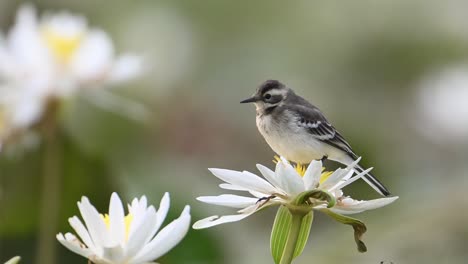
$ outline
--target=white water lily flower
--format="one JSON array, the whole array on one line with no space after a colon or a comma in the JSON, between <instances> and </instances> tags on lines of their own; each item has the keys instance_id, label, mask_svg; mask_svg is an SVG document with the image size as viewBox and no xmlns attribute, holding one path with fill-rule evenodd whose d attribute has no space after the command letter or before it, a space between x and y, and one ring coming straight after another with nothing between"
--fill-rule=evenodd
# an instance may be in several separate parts
<instances>
[{"instance_id":1,"label":"white water lily flower","mask_svg":"<svg viewBox=\"0 0 468 264\"><path fill-rule=\"evenodd\" d=\"M328 192L336 198L336 204L329 210L342 214L352 214L385 206L395 201L398 197L383 198L366 201L359 201L343 195L342 188L350 184L363 176L368 170L354 176L354 167L359 160L346 168L337 170L333 172L326 172L322 173L322 162L313 160L307 168L299 166L294 168L286 159L282 158L277 161L275 172L262 165L257 164L258 169L265 179L246 171L241 172L237 171L222 169L209 169L215 176L224 181L226 181L219 186L223 189L249 192L252 196L242 196L230 194L224 194L217 196L201 196L196 199L206 203L230 207L239 208L238 214L222 216L213 216L197 221L192 228L199 229L206 228L225 223L239 221L251 215L261 209L267 206L283 204L290 204L300 194L306 191L317 189ZM326 204L318 204L313 209L321 209L326 208Z\"/></svg>"},{"instance_id":2,"label":"white water lily flower","mask_svg":"<svg viewBox=\"0 0 468 264\"><path fill-rule=\"evenodd\" d=\"M144 195L139 199L135 199L128 206L129 213L125 217L122 202L117 194L113 193L110 200L109 213L105 215L100 214L85 196L77 203L85 224L76 216L69 218L69 223L77 233L78 237L70 233L58 233L57 238L60 243L75 253L85 257L97 264L126 264L149 263L163 255L179 243L186 234L190 224L190 207L186 206L180 216L158 232L169 210L169 193L164 194L157 212L153 206L147 206L147 200Z\"/></svg>"},{"instance_id":3,"label":"white water lily flower","mask_svg":"<svg viewBox=\"0 0 468 264\"><path fill-rule=\"evenodd\" d=\"M19 9L15 23L7 36L3 49L8 56L8 60L2 62L0 69L6 69L7 75L21 79L43 79L44 90L51 96L63 96L71 94L78 88L100 84L126 80L136 76L141 71L140 59L132 54L126 54L116 57L114 48L111 38L103 30L89 27L84 17L65 12L45 15L41 18L37 18L33 7L29 5L23 5Z\"/></svg>"},{"instance_id":4,"label":"white water lily flower","mask_svg":"<svg viewBox=\"0 0 468 264\"><path fill-rule=\"evenodd\" d=\"M4 38L0 32L0 143L12 132L30 127L41 118L51 98L60 99L74 95L80 89L90 89L103 85L118 83L132 78L139 74L142 70L140 58L133 54L124 54L116 57L113 43L107 33L100 29L89 27L84 17L63 12L55 14L47 14L38 19L35 9L30 5L22 5L19 9L13 26Z\"/></svg>"}]
</instances>

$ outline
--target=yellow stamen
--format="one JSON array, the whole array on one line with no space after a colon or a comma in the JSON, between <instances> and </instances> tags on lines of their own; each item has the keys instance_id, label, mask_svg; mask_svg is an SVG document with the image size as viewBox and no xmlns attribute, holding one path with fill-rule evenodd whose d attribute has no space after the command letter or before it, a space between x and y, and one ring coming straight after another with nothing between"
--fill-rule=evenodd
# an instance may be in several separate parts
<instances>
[{"instance_id":1,"label":"yellow stamen","mask_svg":"<svg viewBox=\"0 0 468 264\"><path fill-rule=\"evenodd\" d=\"M133 220L133 215L131 214L127 214L124 219L125 231L125 240L128 240L130 229L131 224ZM108 214L104 214L103 216L101 213L101 216L108 230L109 228L110 230L110 218Z\"/></svg>"},{"instance_id":2,"label":"yellow stamen","mask_svg":"<svg viewBox=\"0 0 468 264\"><path fill-rule=\"evenodd\" d=\"M307 167L308 166L304 165L297 163L294 167L295 169L301 177L303 177L307 169Z\"/></svg>"},{"instance_id":3,"label":"yellow stamen","mask_svg":"<svg viewBox=\"0 0 468 264\"><path fill-rule=\"evenodd\" d=\"M327 179L328 179L330 175L332 175L333 172L331 171L326 171L322 172L319 182L321 184Z\"/></svg>"},{"instance_id":4,"label":"yellow stamen","mask_svg":"<svg viewBox=\"0 0 468 264\"><path fill-rule=\"evenodd\" d=\"M48 47L56 58L61 62L64 63L68 62L75 53L81 43L83 38L83 34L78 34L71 36L64 36L58 33L50 28L44 28L42 31L42 35Z\"/></svg>"},{"instance_id":5,"label":"yellow stamen","mask_svg":"<svg viewBox=\"0 0 468 264\"><path fill-rule=\"evenodd\" d=\"M279 156L275 155L273 161L276 165L278 162L281 162L281 158Z\"/></svg>"}]
</instances>

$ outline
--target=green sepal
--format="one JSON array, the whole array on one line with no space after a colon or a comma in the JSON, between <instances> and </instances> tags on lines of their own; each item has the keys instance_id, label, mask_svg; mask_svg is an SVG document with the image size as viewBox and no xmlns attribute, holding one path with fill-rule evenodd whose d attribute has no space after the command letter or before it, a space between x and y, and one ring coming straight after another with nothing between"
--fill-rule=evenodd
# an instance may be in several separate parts
<instances>
[{"instance_id":1,"label":"green sepal","mask_svg":"<svg viewBox=\"0 0 468 264\"><path fill-rule=\"evenodd\" d=\"M298 239L294 253L294 258L300 255L303 251L305 247L308 240L309 235L313 220L313 211L311 211L306 215L304 216L302 220L300 233Z\"/></svg>"},{"instance_id":2,"label":"green sepal","mask_svg":"<svg viewBox=\"0 0 468 264\"><path fill-rule=\"evenodd\" d=\"M354 231L354 236L358 251L361 252L366 252L367 248L364 242L361 240L363 235L367 230L365 224L361 221L357 219L346 216L332 212L331 210L325 209L320 210L337 221L344 224L350 225L353 227Z\"/></svg>"},{"instance_id":3,"label":"green sepal","mask_svg":"<svg viewBox=\"0 0 468 264\"><path fill-rule=\"evenodd\" d=\"M292 219L292 217L288 209L284 206L280 206L277 212L273 226L270 241L270 247L273 259L276 264L280 263L281 258L285 247L289 232Z\"/></svg>"},{"instance_id":4,"label":"green sepal","mask_svg":"<svg viewBox=\"0 0 468 264\"><path fill-rule=\"evenodd\" d=\"M336 200L334 196L327 192L322 190L316 189L312 190L311 190L303 192L298 195L293 202L294 205L303 205L311 198L313 198L322 201L326 201L327 203L327 207L329 208L333 207L336 203Z\"/></svg>"},{"instance_id":5,"label":"green sepal","mask_svg":"<svg viewBox=\"0 0 468 264\"><path fill-rule=\"evenodd\" d=\"M280 263L282 257L285 249L292 223L292 217L291 213L288 208L284 206L280 206L277 212L275 220L273 226L271 235L270 246L271 251L273 259L276 264ZM294 258L300 255L304 249L308 239L313 219L313 211L310 211L303 216L301 223L299 236L295 247L294 254Z\"/></svg>"}]
</instances>

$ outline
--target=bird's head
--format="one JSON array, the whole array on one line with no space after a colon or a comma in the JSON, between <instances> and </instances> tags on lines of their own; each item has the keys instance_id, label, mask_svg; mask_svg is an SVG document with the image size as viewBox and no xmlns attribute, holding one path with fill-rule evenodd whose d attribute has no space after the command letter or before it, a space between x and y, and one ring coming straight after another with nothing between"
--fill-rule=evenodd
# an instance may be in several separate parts
<instances>
[{"instance_id":1,"label":"bird's head","mask_svg":"<svg viewBox=\"0 0 468 264\"><path fill-rule=\"evenodd\" d=\"M253 96L242 101L239 103L255 103L257 110L262 110L271 109L281 104L287 97L291 90L282 83L276 80L267 80L258 87L255 94Z\"/></svg>"}]
</instances>

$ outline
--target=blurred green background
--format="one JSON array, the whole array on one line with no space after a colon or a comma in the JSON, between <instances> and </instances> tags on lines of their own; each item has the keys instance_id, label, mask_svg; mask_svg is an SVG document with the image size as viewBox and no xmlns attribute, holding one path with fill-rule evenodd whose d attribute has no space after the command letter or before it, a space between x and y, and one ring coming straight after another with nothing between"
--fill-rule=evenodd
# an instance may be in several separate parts
<instances>
[{"instance_id":1,"label":"blurred green background","mask_svg":"<svg viewBox=\"0 0 468 264\"><path fill-rule=\"evenodd\" d=\"M67 10L85 15L90 25L105 29L113 38L118 51L136 51L144 56L147 71L137 80L113 89L112 93L144 104L149 114L148 122L134 121L96 106L84 94L64 103L60 113L60 135L56 138L61 155L59 232L72 231L67 222L68 217L79 214L76 203L82 195L87 195L100 211L106 212L111 191L117 191L125 201L145 194L155 206L166 191L171 193L170 221L178 216L186 203L192 205L192 220L233 211L198 203L195 196L221 194L217 180L206 168L217 167L256 172L255 163L261 163L273 167L271 160L274 154L256 130L254 108L237 103L252 94L257 86L266 79L279 79L319 106L363 158L363 165L375 167L374 172L400 200L382 209L357 215L369 227L364 239L370 251L362 255L356 251L351 228L334 222L322 215L316 214L308 245L296 263L465 263L468 258L468 199L466 195L468 160L468 97L462 99L451 89L454 82L446 81L448 69L461 69L461 89L468 90L468 4L461 1L218 1L214 0L196 1L68 1L33 1L40 12ZM24 263L34 263L38 239L44 146L40 144L36 148L16 151L0 156L0 262L21 254ZM269 238L275 212L272 208L240 222L203 230L191 230L183 242L158 262L165 263L270 263ZM20 1L0 1L0 27L4 34L11 25ZM362 199L379 197L365 184L360 182L348 187L347 193ZM85 259L68 251L56 242L58 263L86 263ZM433 119L433 109L442 111L442 118ZM444 123L444 112L451 123Z\"/></svg>"}]
</instances>

